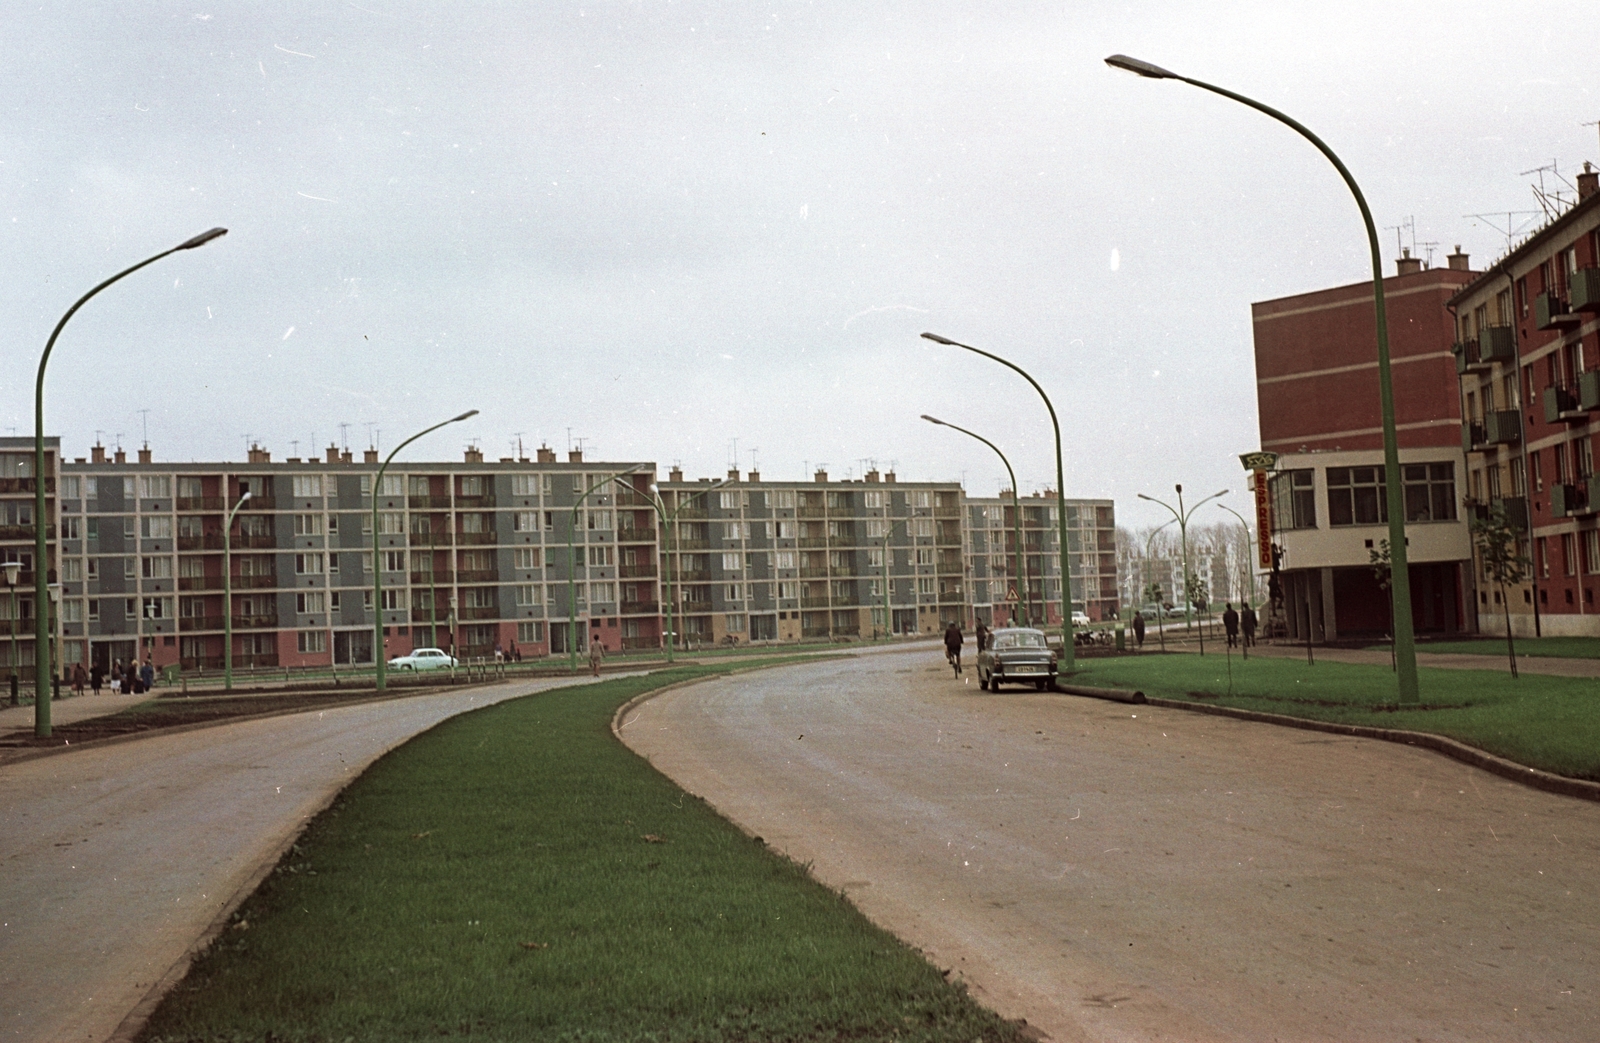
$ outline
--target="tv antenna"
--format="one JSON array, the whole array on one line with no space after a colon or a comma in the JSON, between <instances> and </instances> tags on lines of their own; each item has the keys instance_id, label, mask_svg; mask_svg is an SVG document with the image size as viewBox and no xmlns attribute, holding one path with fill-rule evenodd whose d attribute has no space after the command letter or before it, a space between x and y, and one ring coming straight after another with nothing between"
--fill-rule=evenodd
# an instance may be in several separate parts
<instances>
[{"instance_id":1,"label":"tv antenna","mask_svg":"<svg viewBox=\"0 0 1600 1043\"><path fill-rule=\"evenodd\" d=\"M730 461L729 465L730 469L737 470L739 466L738 439L739 438L735 437L730 440Z\"/></svg>"},{"instance_id":2,"label":"tv antenna","mask_svg":"<svg viewBox=\"0 0 1600 1043\"><path fill-rule=\"evenodd\" d=\"M300 443L298 439L291 439L291 444L293 456L297 458L300 456L298 446Z\"/></svg>"},{"instance_id":3,"label":"tv antenna","mask_svg":"<svg viewBox=\"0 0 1600 1043\"><path fill-rule=\"evenodd\" d=\"M759 473L759 462L758 458L760 449L759 447L754 447L748 450L752 458L750 469L753 472Z\"/></svg>"},{"instance_id":4,"label":"tv antenna","mask_svg":"<svg viewBox=\"0 0 1600 1043\"><path fill-rule=\"evenodd\" d=\"M348 427L351 425L347 422L341 422L337 425L340 431L341 451L348 451Z\"/></svg>"},{"instance_id":5,"label":"tv antenna","mask_svg":"<svg viewBox=\"0 0 1600 1043\"><path fill-rule=\"evenodd\" d=\"M1511 249L1516 237L1531 223L1531 218L1538 216L1542 212L1535 210L1507 211L1488 214L1483 213L1462 215L1464 219L1479 221L1487 225L1505 237L1507 251Z\"/></svg>"},{"instance_id":6,"label":"tv antenna","mask_svg":"<svg viewBox=\"0 0 1600 1043\"><path fill-rule=\"evenodd\" d=\"M1559 188L1546 189L1544 174L1547 171L1569 189L1574 188L1559 172L1557 160L1553 159L1550 164L1520 172L1518 176L1538 175L1539 186L1531 189L1547 221L1558 216L1572 205Z\"/></svg>"},{"instance_id":7,"label":"tv antenna","mask_svg":"<svg viewBox=\"0 0 1600 1043\"><path fill-rule=\"evenodd\" d=\"M523 437L526 432L519 431L514 433L515 437L516 456L519 461L525 459L525 454L523 446Z\"/></svg>"},{"instance_id":8,"label":"tv antenna","mask_svg":"<svg viewBox=\"0 0 1600 1043\"><path fill-rule=\"evenodd\" d=\"M145 408L137 411L141 414L142 434L142 446L145 450L149 448L148 437L148 424L147 424L149 409Z\"/></svg>"}]
</instances>

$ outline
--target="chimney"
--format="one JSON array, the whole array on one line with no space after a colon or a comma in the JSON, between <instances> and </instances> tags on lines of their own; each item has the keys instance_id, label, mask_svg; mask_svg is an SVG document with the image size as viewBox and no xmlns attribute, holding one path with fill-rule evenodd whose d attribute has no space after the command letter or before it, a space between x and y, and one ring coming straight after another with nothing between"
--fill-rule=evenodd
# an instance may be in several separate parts
<instances>
[{"instance_id":1,"label":"chimney","mask_svg":"<svg viewBox=\"0 0 1600 1043\"><path fill-rule=\"evenodd\" d=\"M759 483L761 479L759 471L752 470L748 475L747 480L752 483Z\"/></svg>"},{"instance_id":2,"label":"chimney","mask_svg":"<svg viewBox=\"0 0 1600 1043\"><path fill-rule=\"evenodd\" d=\"M91 462L101 464L106 463L106 455L104 446L98 443L91 448Z\"/></svg>"},{"instance_id":3,"label":"chimney","mask_svg":"<svg viewBox=\"0 0 1600 1043\"><path fill-rule=\"evenodd\" d=\"M74 463L79 464L83 464L87 462L85 458L77 457L79 458L74 458Z\"/></svg>"},{"instance_id":4,"label":"chimney","mask_svg":"<svg viewBox=\"0 0 1600 1043\"><path fill-rule=\"evenodd\" d=\"M680 483L684 480L682 469L674 466L669 472L669 482Z\"/></svg>"},{"instance_id":5,"label":"chimney","mask_svg":"<svg viewBox=\"0 0 1600 1043\"><path fill-rule=\"evenodd\" d=\"M829 479L826 471L818 469L814 475L814 481L818 483L826 483Z\"/></svg>"},{"instance_id":6,"label":"chimney","mask_svg":"<svg viewBox=\"0 0 1600 1043\"><path fill-rule=\"evenodd\" d=\"M364 463L379 463L379 452L374 448L370 448L364 451L363 457Z\"/></svg>"},{"instance_id":7,"label":"chimney","mask_svg":"<svg viewBox=\"0 0 1600 1043\"><path fill-rule=\"evenodd\" d=\"M880 473L875 469L866 472L865 479L865 483L875 484L880 482Z\"/></svg>"},{"instance_id":8,"label":"chimney","mask_svg":"<svg viewBox=\"0 0 1600 1043\"><path fill-rule=\"evenodd\" d=\"M1585 161L1583 172L1578 175L1577 182L1580 202L1600 192L1600 173L1594 170L1590 162Z\"/></svg>"},{"instance_id":9,"label":"chimney","mask_svg":"<svg viewBox=\"0 0 1600 1043\"><path fill-rule=\"evenodd\" d=\"M113 462L117 464L126 464L126 454L122 449L118 448L114 453Z\"/></svg>"},{"instance_id":10,"label":"chimney","mask_svg":"<svg viewBox=\"0 0 1600 1043\"><path fill-rule=\"evenodd\" d=\"M325 463L336 463L340 462L340 454L337 444L331 444L327 449L325 455Z\"/></svg>"},{"instance_id":11,"label":"chimney","mask_svg":"<svg viewBox=\"0 0 1600 1043\"><path fill-rule=\"evenodd\" d=\"M499 457L499 462L504 463L508 463L515 462L514 458L510 456Z\"/></svg>"},{"instance_id":12,"label":"chimney","mask_svg":"<svg viewBox=\"0 0 1600 1043\"><path fill-rule=\"evenodd\" d=\"M152 452L148 446L146 446L138 450L138 462L141 464L150 464L152 461Z\"/></svg>"},{"instance_id":13,"label":"chimney","mask_svg":"<svg viewBox=\"0 0 1600 1043\"><path fill-rule=\"evenodd\" d=\"M1402 258L1397 260L1397 275L1402 276L1416 273L1421 271L1423 266L1421 260L1410 256L1410 248L1402 248Z\"/></svg>"},{"instance_id":14,"label":"chimney","mask_svg":"<svg viewBox=\"0 0 1600 1043\"><path fill-rule=\"evenodd\" d=\"M885 474L884 479L885 483L892 484L896 482L896 474L892 471L890 471Z\"/></svg>"},{"instance_id":15,"label":"chimney","mask_svg":"<svg viewBox=\"0 0 1600 1043\"><path fill-rule=\"evenodd\" d=\"M291 464L299 464L303 462L301 458L296 456L294 457L285 458L285 462Z\"/></svg>"},{"instance_id":16,"label":"chimney","mask_svg":"<svg viewBox=\"0 0 1600 1043\"><path fill-rule=\"evenodd\" d=\"M468 447L464 453L464 462L469 463L483 463L483 456L482 451L475 447Z\"/></svg>"},{"instance_id":17,"label":"chimney","mask_svg":"<svg viewBox=\"0 0 1600 1043\"><path fill-rule=\"evenodd\" d=\"M339 462L348 464L353 462L353 455L352 451L345 449L340 455Z\"/></svg>"},{"instance_id":18,"label":"chimney","mask_svg":"<svg viewBox=\"0 0 1600 1043\"><path fill-rule=\"evenodd\" d=\"M1470 271L1469 256L1461 251L1461 246L1457 243L1454 253L1447 256L1448 267L1453 270Z\"/></svg>"},{"instance_id":19,"label":"chimney","mask_svg":"<svg viewBox=\"0 0 1600 1043\"><path fill-rule=\"evenodd\" d=\"M730 482L738 482L741 474L737 468L728 469L727 477Z\"/></svg>"},{"instance_id":20,"label":"chimney","mask_svg":"<svg viewBox=\"0 0 1600 1043\"><path fill-rule=\"evenodd\" d=\"M581 449L579 450L569 450L568 456L569 458L569 463L583 463L583 454Z\"/></svg>"},{"instance_id":21,"label":"chimney","mask_svg":"<svg viewBox=\"0 0 1600 1043\"><path fill-rule=\"evenodd\" d=\"M259 445L252 445L249 450L248 455L248 462L252 464L261 463L270 463L270 452L259 447ZM376 449L372 451L374 461L376 458Z\"/></svg>"}]
</instances>

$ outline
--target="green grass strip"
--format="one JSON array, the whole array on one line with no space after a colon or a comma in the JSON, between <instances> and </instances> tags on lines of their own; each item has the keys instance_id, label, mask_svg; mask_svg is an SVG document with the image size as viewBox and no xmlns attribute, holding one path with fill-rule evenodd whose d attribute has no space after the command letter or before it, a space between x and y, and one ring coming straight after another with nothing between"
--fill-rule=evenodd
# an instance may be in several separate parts
<instances>
[{"instance_id":1,"label":"green grass strip","mask_svg":"<svg viewBox=\"0 0 1600 1043\"><path fill-rule=\"evenodd\" d=\"M1420 669L1421 703L1415 707L1397 707L1395 676L1388 667L1257 657L1245 661L1235 654L1231 661L1231 696L1228 659L1222 654L1144 655L1081 661L1074 683L1143 690L1147 696L1196 701L1324 721L1411 730L1447 736L1519 763L1575 778L1600 780L1600 683L1591 678L1569 678L1525 674L1515 680L1497 671Z\"/></svg>"},{"instance_id":2,"label":"green grass strip","mask_svg":"<svg viewBox=\"0 0 1600 1043\"><path fill-rule=\"evenodd\" d=\"M1600 638L1578 637L1558 637L1524 638L1518 637L1513 641L1517 656L1594 659L1600 657ZM1466 654L1493 656L1506 659L1508 655L1507 643L1504 637L1485 637L1473 639L1448 641L1429 641L1416 645L1417 653ZM1389 644L1384 643L1367 646L1371 650L1388 652Z\"/></svg>"},{"instance_id":3,"label":"green grass strip","mask_svg":"<svg viewBox=\"0 0 1600 1043\"><path fill-rule=\"evenodd\" d=\"M544 693L452 718L380 759L316 820L154 1015L141 1038L146 1041L387 1041L453 1038L528 1041L1004 1041L1021 1039L1017 1027L975 1004L935 968L791 862L749 838L617 742L609 727L614 710L631 697L671 683L726 672L733 665L684 668Z\"/></svg>"}]
</instances>

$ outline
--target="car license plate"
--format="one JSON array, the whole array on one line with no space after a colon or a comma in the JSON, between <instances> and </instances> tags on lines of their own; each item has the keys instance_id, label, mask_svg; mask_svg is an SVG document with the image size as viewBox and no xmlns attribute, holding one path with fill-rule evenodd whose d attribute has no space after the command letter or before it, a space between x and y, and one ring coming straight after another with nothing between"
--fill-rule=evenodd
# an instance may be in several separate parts
<instances>
[{"instance_id":1,"label":"car license plate","mask_svg":"<svg viewBox=\"0 0 1600 1043\"><path fill-rule=\"evenodd\" d=\"M1020 664L1010 668L1009 673L1024 674L1037 674L1045 672L1044 667L1036 664Z\"/></svg>"}]
</instances>

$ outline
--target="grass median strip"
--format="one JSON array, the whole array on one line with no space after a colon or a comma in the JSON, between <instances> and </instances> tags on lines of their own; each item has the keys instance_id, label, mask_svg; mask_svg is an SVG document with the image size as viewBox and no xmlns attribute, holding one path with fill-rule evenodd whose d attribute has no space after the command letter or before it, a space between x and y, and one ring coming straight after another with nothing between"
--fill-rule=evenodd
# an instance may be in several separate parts
<instances>
[{"instance_id":1,"label":"grass median strip","mask_svg":"<svg viewBox=\"0 0 1600 1043\"><path fill-rule=\"evenodd\" d=\"M1019 1040L1020 1029L978 1006L936 969L792 863L746 836L617 742L608 728L616 708L635 695L676 682L728 672L731 664L677 669L544 693L453 718L379 760L317 820L156 1012L140 1037L148 1043L236 1040L310 1041L440 1039L614 1041Z\"/></svg>"},{"instance_id":2,"label":"grass median strip","mask_svg":"<svg viewBox=\"0 0 1600 1043\"><path fill-rule=\"evenodd\" d=\"M1421 703L1414 707L1397 707L1394 675L1388 667L1322 662L1314 664L1269 657L1232 658L1231 666L1224 655L1173 654L1132 656L1082 661L1072 683L1140 689L1150 696L1202 702L1325 721L1418 731L1447 736L1522 764L1575 778L1600 780L1600 683L1591 678L1569 678L1524 674L1519 680L1495 671L1420 669Z\"/></svg>"},{"instance_id":3,"label":"grass median strip","mask_svg":"<svg viewBox=\"0 0 1600 1043\"><path fill-rule=\"evenodd\" d=\"M1600 639L1589 637L1555 637L1525 638L1514 638L1514 647L1517 656L1595 659L1600 657ZM1427 654L1466 654L1492 656L1504 659L1507 655L1507 643L1504 637L1484 637L1474 639L1423 642L1416 646L1417 653ZM1388 652L1389 645L1385 643L1367 646L1372 650Z\"/></svg>"}]
</instances>

